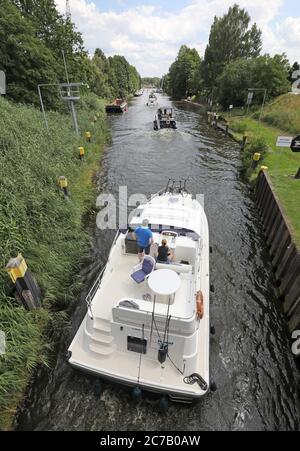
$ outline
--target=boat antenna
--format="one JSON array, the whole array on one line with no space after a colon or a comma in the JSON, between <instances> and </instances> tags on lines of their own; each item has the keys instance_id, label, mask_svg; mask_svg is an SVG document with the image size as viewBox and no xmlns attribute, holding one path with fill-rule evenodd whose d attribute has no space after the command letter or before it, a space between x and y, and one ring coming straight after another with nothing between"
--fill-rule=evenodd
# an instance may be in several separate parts
<instances>
[{"instance_id":1,"label":"boat antenna","mask_svg":"<svg viewBox=\"0 0 300 451\"><path fill-rule=\"evenodd\" d=\"M167 183L165 192L168 192L169 186L171 179L169 178Z\"/></svg>"},{"instance_id":2,"label":"boat antenna","mask_svg":"<svg viewBox=\"0 0 300 451\"><path fill-rule=\"evenodd\" d=\"M150 340L150 347L152 343L152 341L153 328L154 318L155 310L156 296L154 295L153 305L152 316L151 325Z\"/></svg>"}]
</instances>

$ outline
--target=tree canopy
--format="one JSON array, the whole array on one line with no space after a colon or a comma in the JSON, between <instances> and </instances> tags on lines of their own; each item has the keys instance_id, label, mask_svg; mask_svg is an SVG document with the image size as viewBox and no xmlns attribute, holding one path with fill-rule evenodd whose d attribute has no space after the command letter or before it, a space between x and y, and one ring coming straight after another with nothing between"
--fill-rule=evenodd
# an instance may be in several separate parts
<instances>
[{"instance_id":1,"label":"tree canopy","mask_svg":"<svg viewBox=\"0 0 300 451\"><path fill-rule=\"evenodd\" d=\"M222 106L226 108L231 104L238 106L243 106L246 101L249 87L263 90L266 89L268 98L276 97L284 93L288 92L290 88L290 84L288 80L288 65L285 55L276 55L272 57L265 55L256 58L244 59L238 59L228 64L224 69L222 73L217 79L217 86L216 91L218 99ZM255 95L254 100L260 102L263 91Z\"/></svg>"},{"instance_id":2,"label":"tree canopy","mask_svg":"<svg viewBox=\"0 0 300 451\"><path fill-rule=\"evenodd\" d=\"M191 49L185 45L182 45L175 61L171 66L167 78L166 89L171 96L175 98L181 98L191 94L196 93L199 88L200 74L200 67L201 59L196 49Z\"/></svg>"},{"instance_id":3,"label":"tree canopy","mask_svg":"<svg viewBox=\"0 0 300 451\"><path fill-rule=\"evenodd\" d=\"M206 48L203 64L203 74L204 80L207 86L213 86L217 77L221 74L226 64L237 59L255 57L259 56L262 44L261 39L261 32L254 23L250 29L250 15L236 4L229 8L228 12L223 16L219 18L215 17L210 31L209 42Z\"/></svg>"},{"instance_id":4,"label":"tree canopy","mask_svg":"<svg viewBox=\"0 0 300 451\"><path fill-rule=\"evenodd\" d=\"M76 29L74 24L58 12L54 0L0 0L0 70L6 71L7 85L7 97L15 101L38 104L39 100L37 90L37 84L44 84L66 82L66 78L62 52L63 50L66 60L70 82L84 82L88 84L93 92L104 98L111 98L121 95L125 96L139 88L141 83L139 74L135 68L128 63L124 57L113 57L107 59L101 50L97 49L94 56L90 58L84 47L82 36ZM60 104L56 89L44 88L43 94L47 107L57 109Z\"/></svg>"},{"instance_id":5,"label":"tree canopy","mask_svg":"<svg viewBox=\"0 0 300 451\"><path fill-rule=\"evenodd\" d=\"M231 104L238 106L245 105L249 88L267 89L267 98L271 99L290 90L292 72L300 66L295 62L291 68L285 54L272 56L268 55L260 55L262 43L261 38L261 32L254 23L250 27L250 17L247 11L234 4L223 17L215 17L210 31L209 42L206 48L203 61L195 49L191 49L185 45L181 46L176 59L170 67L166 78L165 89L173 98L183 98L193 94L206 96L225 107ZM255 94L255 101L261 101L261 94Z\"/></svg>"}]
</instances>

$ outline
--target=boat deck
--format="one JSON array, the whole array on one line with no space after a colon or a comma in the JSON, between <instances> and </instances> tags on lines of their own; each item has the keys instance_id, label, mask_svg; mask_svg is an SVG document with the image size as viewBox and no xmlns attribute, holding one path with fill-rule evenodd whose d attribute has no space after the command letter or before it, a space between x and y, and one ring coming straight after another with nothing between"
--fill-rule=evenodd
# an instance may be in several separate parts
<instances>
[{"instance_id":1,"label":"boat deck","mask_svg":"<svg viewBox=\"0 0 300 451\"><path fill-rule=\"evenodd\" d=\"M152 312L154 295L149 288L147 280L138 285L130 276L133 271L134 266L138 264L138 255L126 254L120 254L112 266L106 273L100 288L97 292L93 300L93 316L107 320L112 320L112 308L118 305L119 301L123 299L131 299L138 303L141 310ZM174 301L170 307L170 313L173 317L182 318L189 318L193 315L195 307L194 298L192 294L192 276L188 273L180 273L181 283L180 288L175 294ZM166 315L168 299L157 296L156 299L156 313ZM170 267L174 268L174 265L163 265L159 264L160 268L163 266L166 268ZM180 264L177 269L180 270ZM112 283L115 279L116 283Z\"/></svg>"}]
</instances>

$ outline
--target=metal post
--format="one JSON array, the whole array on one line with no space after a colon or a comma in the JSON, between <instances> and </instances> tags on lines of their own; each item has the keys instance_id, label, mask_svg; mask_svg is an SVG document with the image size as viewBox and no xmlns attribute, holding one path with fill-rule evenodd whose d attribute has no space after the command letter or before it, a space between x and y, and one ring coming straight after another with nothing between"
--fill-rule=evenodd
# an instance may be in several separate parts
<instances>
[{"instance_id":1,"label":"metal post","mask_svg":"<svg viewBox=\"0 0 300 451\"><path fill-rule=\"evenodd\" d=\"M75 108L74 103L73 101L69 101L73 122L74 128L77 135L79 136L79 132L77 118L76 112Z\"/></svg>"},{"instance_id":2,"label":"metal post","mask_svg":"<svg viewBox=\"0 0 300 451\"><path fill-rule=\"evenodd\" d=\"M264 93L264 95L262 105L260 114L259 121L261 120L263 110L265 103L267 90L265 88Z\"/></svg>"},{"instance_id":3,"label":"metal post","mask_svg":"<svg viewBox=\"0 0 300 451\"><path fill-rule=\"evenodd\" d=\"M40 87L40 85L38 85L38 90L40 101L42 112L43 114L46 127L46 128L49 132L49 128L47 120L45 111L43 102L42 95Z\"/></svg>"},{"instance_id":4,"label":"metal post","mask_svg":"<svg viewBox=\"0 0 300 451\"><path fill-rule=\"evenodd\" d=\"M65 70L67 82L69 85L69 78L67 68L65 54L64 50L62 50L63 59L64 63Z\"/></svg>"}]
</instances>

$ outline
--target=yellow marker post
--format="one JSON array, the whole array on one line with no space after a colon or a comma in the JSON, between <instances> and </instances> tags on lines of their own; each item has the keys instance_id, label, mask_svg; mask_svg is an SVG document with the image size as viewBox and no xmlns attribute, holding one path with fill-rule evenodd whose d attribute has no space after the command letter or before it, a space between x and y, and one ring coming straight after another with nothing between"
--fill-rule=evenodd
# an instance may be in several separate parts
<instances>
[{"instance_id":1,"label":"yellow marker post","mask_svg":"<svg viewBox=\"0 0 300 451\"><path fill-rule=\"evenodd\" d=\"M256 169L260 160L261 156L261 154L257 152L258 153L254 153L252 157L252 166L251 164L252 169Z\"/></svg>"},{"instance_id":2,"label":"yellow marker post","mask_svg":"<svg viewBox=\"0 0 300 451\"><path fill-rule=\"evenodd\" d=\"M87 141L87 142L91 142L91 133L92 132L89 131L85 132L85 137Z\"/></svg>"},{"instance_id":3,"label":"yellow marker post","mask_svg":"<svg viewBox=\"0 0 300 451\"><path fill-rule=\"evenodd\" d=\"M15 258L10 259L5 269L9 274L13 283L15 283L17 279L22 278L24 277L27 270L27 265L25 260L21 254L19 253L17 257Z\"/></svg>"},{"instance_id":4,"label":"yellow marker post","mask_svg":"<svg viewBox=\"0 0 300 451\"><path fill-rule=\"evenodd\" d=\"M85 150L84 147L80 147L78 148L79 152L79 156L80 160L82 160L85 154Z\"/></svg>"},{"instance_id":5,"label":"yellow marker post","mask_svg":"<svg viewBox=\"0 0 300 451\"><path fill-rule=\"evenodd\" d=\"M59 185L63 192L66 198L69 198L68 186L68 182L66 177L64 176L60 176L58 180Z\"/></svg>"},{"instance_id":6,"label":"yellow marker post","mask_svg":"<svg viewBox=\"0 0 300 451\"><path fill-rule=\"evenodd\" d=\"M19 253L17 257L10 259L5 268L9 275L15 287L14 294L18 302L22 304L26 309L31 310L41 307L41 293L37 283L33 277L28 269L26 262L21 253Z\"/></svg>"},{"instance_id":7,"label":"yellow marker post","mask_svg":"<svg viewBox=\"0 0 300 451\"><path fill-rule=\"evenodd\" d=\"M268 166L261 165L263 166L260 167L260 171L267 171L268 170Z\"/></svg>"}]
</instances>

